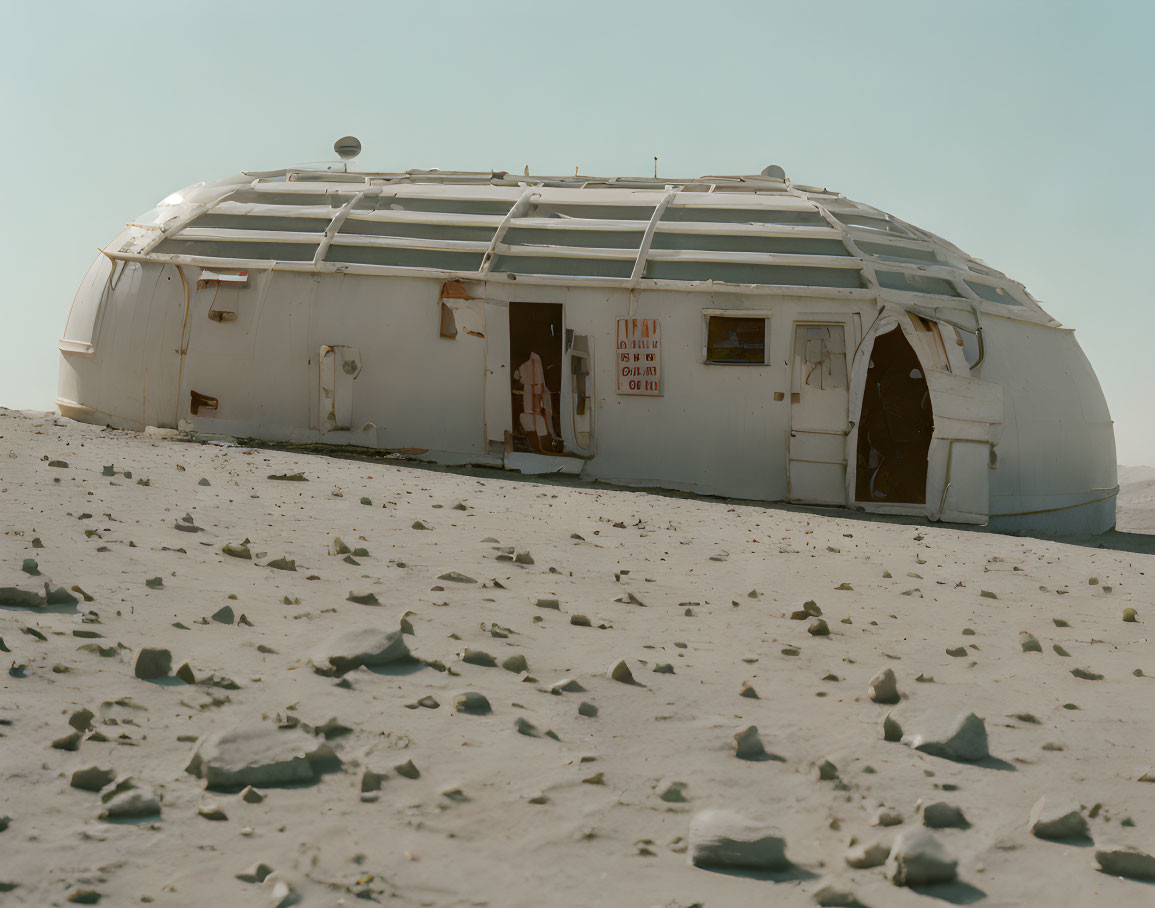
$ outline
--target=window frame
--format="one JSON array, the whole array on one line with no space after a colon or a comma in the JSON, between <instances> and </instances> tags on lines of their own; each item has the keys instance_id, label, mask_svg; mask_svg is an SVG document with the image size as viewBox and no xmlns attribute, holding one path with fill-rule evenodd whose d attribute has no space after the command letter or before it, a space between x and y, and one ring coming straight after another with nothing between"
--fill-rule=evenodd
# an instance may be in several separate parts
<instances>
[{"instance_id":1,"label":"window frame","mask_svg":"<svg viewBox=\"0 0 1155 908\"><path fill-rule=\"evenodd\" d=\"M701 361L704 365L763 367L770 364L771 325L772 312L768 310L722 309L702 309L702 328ZM760 319L764 321L763 356L761 361L753 362L746 362L711 359L709 349L709 327L711 318L729 318Z\"/></svg>"}]
</instances>

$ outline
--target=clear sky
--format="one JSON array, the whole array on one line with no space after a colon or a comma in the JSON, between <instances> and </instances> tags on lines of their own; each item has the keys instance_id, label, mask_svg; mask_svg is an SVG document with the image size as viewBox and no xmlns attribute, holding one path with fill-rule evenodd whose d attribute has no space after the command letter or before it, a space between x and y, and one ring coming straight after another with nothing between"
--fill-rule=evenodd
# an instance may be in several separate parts
<instances>
[{"instance_id":1,"label":"clear sky","mask_svg":"<svg viewBox=\"0 0 1155 908\"><path fill-rule=\"evenodd\" d=\"M0 253L5 281L0 294L0 405L50 409L55 395L58 339L73 295L97 248L109 242L125 222L184 185L237 172L330 158L333 139L351 132L364 142L360 164L372 169L493 169L612 175L651 173L656 154L662 176L756 172L776 162L797 182L825 185L939 234L1022 282L1054 317L1074 328L1103 385L1115 422L1120 463L1155 463L1155 218L1145 210L1155 185L1155 1L967 0L948 4L936 0L567 2L362 2L46 2L0 1L0 161L6 181L0 206Z\"/></svg>"}]
</instances>

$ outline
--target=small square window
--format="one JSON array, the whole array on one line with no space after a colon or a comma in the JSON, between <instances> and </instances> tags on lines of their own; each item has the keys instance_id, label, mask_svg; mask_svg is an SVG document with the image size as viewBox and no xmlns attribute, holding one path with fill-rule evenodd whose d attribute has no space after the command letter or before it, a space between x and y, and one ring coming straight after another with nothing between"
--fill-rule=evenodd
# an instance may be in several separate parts
<instances>
[{"instance_id":1,"label":"small square window","mask_svg":"<svg viewBox=\"0 0 1155 908\"><path fill-rule=\"evenodd\" d=\"M726 364L765 364L768 319L764 317L748 317L708 315L707 322L705 361L709 363Z\"/></svg>"}]
</instances>

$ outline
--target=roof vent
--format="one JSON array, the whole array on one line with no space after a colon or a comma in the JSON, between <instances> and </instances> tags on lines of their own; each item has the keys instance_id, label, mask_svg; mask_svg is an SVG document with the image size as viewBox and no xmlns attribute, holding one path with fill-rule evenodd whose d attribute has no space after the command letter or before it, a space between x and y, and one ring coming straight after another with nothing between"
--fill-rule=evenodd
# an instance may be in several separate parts
<instances>
[{"instance_id":1,"label":"roof vent","mask_svg":"<svg viewBox=\"0 0 1155 908\"><path fill-rule=\"evenodd\" d=\"M784 169L779 165L769 165L761 171L761 175L776 179L785 179L786 175Z\"/></svg>"},{"instance_id":2,"label":"roof vent","mask_svg":"<svg viewBox=\"0 0 1155 908\"><path fill-rule=\"evenodd\" d=\"M346 136L337 140L334 144L334 150L341 159L346 160L356 157L362 150L361 142L356 137L350 136Z\"/></svg>"}]
</instances>

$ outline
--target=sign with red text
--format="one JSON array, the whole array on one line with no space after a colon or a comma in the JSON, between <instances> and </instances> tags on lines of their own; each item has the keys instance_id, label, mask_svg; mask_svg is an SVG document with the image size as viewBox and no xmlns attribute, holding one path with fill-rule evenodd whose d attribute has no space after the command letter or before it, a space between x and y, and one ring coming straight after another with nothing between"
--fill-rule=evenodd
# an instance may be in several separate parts
<instances>
[{"instance_id":1,"label":"sign with red text","mask_svg":"<svg viewBox=\"0 0 1155 908\"><path fill-rule=\"evenodd\" d=\"M658 319L624 318L617 320L617 344L616 357L617 379L617 394L661 396L661 347L660 324Z\"/></svg>"}]
</instances>

